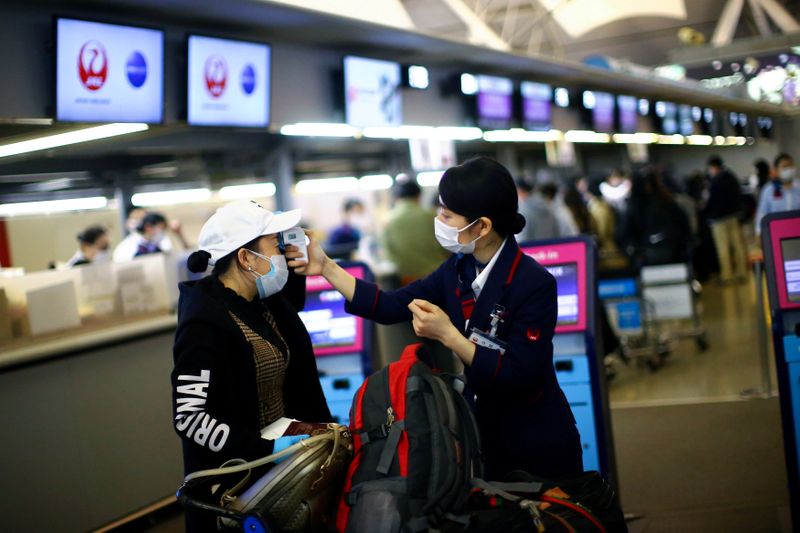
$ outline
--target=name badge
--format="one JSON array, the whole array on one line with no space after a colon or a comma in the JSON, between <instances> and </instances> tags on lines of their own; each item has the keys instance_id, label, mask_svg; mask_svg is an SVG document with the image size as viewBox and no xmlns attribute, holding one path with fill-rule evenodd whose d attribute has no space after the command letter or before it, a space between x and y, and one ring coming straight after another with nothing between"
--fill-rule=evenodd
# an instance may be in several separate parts
<instances>
[{"instance_id":1,"label":"name badge","mask_svg":"<svg viewBox=\"0 0 800 533\"><path fill-rule=\"evenodd\" d=\"M506 353L507 344L493 336L485 332L483 332L473 327L469 336L469 340L479 346L498 351L502 354Z\"/></svg>"}]
</instances>

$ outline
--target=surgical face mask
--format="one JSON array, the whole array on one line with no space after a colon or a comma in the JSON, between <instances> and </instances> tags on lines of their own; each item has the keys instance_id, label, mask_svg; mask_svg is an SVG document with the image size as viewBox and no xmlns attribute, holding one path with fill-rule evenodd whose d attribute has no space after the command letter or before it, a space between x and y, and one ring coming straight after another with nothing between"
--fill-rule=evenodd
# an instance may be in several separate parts
<instances>
[{"instance_id":1,"label":"surgical face mask","mask_svg":"<svg viewBox=\"0 0 800 533\"><path fill-rule=\"evenodd\" d=\"M796 167L792 166L793 167L785 167L780 170L779 173L781 180L787 183L795 179L797 174Z\"/></svg>"},{"instance_id":2,"label":"surgical face mask","mask_svg":"<svg viewBox=\"0 0 800 533\"><path fill-rule=\"evenodd\" d=\"M159 230L152 234L152 235L149 241L156 244L160 243L164 238L165 236L165 231L161 230Z\"/></svg>"},{"instance_id":3,"label":"surgical face mask","mask_svg":"<svg viewBox=\"0 0 800 533\"><path fill-rule=\"evenodd\" d=\"M110 254L109 254L108 250L98 250L95 255L93 262L100 263L108 262L110 258Z\"/></svg>"},{"instance_id":4,"label":"surgical face mask","mask_svg":"<svg viewBox=\"0 0 800 533\"><path fill-rule=\"evenodd\" d=\"M476 240L480 239L480 236L468 243L464 244L459 243L458 238L459 233L467 229L478 221L476 220L461 229L449 226L443 222L438 217L434 219L435 231L435 237L442 247L452 253L461 254L470 254L474 253Z\"/></svg>"},{"instance_id":5,"label":"surgical face mask","mask_svg":"<svg viewBox=\"0 0 800 533\"><path fill-rule=\"evenodd\" d=\"M250 270L254 277L259 296L262 300L280 292L288 281L289 272L286 258L282 255L276 255L268 257L248 249L247 251L269 262L270 264L270 271L262 275L251 269Z\"/></svg>"}]
</instances>

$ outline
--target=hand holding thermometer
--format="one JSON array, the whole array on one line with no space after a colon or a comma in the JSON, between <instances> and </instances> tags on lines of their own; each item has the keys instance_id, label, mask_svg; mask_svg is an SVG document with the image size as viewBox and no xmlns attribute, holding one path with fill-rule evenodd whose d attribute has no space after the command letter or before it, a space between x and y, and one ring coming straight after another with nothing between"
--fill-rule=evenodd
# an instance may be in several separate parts
<instances>
[{"instance_id":1,"label":"hand holding thermometer","mask_svg":"<svg viewBox=\"0 0 800 533\"><path fill-rule=\"evenodd\" d=\"M298 251L302 253L302 257L296 258L296 260L308 262L308 258L307 247L310 242L303 229L299 227L295 227L288 230L278 233L278 239L279 249L284 253L286 246L291 245L297 247Z\"/></svg>"}]
</instances>

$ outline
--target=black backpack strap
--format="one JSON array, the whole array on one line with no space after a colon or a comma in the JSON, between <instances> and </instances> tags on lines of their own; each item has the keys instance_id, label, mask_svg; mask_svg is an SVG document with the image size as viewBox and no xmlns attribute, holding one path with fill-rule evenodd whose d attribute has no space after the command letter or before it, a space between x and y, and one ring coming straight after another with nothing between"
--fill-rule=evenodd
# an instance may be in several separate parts
<instances>
[{"instance_id":1,"label":"black backpack strap","mask_svg":"<svg viewBox=\"0 0 800 533\"><path fill-rule=\"evenodd\" d=\"M386 443L384 445L376 470L379 473L383 475L387 475L391 467L402 433L405 428L405 420L400 420L392 423L389 429Z\"/></svg>"},{"instance_id":2,"label":"black backpack strap","mask_svg":"<svg viewBox=\"0 0 800 533\"><path fill-rule=\"evenodd\" d=\"M347 494L345 498L348 505L351 506L355 505L362 494L375 491L387 491L400 494L407 492L407 478L394 477L385 479L372 481L361 483L353 487Z\"/></svg>"}]
</instances>

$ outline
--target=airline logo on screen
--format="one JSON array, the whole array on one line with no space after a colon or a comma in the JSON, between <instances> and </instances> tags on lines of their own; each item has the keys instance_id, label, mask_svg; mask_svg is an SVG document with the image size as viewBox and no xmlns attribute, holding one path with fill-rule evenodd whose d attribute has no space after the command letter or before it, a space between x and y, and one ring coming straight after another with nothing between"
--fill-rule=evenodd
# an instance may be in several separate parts
<instances>
[{"instance_id":1,"label":"airline logo on screen","mask_svg":"<svg viewBox=\"0 0 800 533\"><path fill-rule=\"evenodd\" d=\"M212 55L206 60L204 72L207 91L214 98L218 98L224 93L226 86L228 74L228 69L226 61L222 56L216 55Z\"/></svg>"},{"instance_id":2,"label":"airline logo on screen","mask_svg":"<svg viewBox=\"0 0 800 533\"><path fill-rule=\"evenodd\" d=\"M108 71L108 58L104 47L99 41L91 40L84 43L79 52L78 63L79 77L82 84L85 88L91 91L96 91L103 87L107 79Z\"/></svg>"},{"instance_id":3,"label":"airline logo on screen","mask_svg":"<svg viewBox=\"0 0 800 533\"><path fill-rule=\"evenodd\" d=\"M250 95L254 92L255 88L256 80L256 73L253 65L249 64L244 67L241 76L241 83L243 91L246 95Z\"/></svg>"},{"instance_id":4,"label":"airline logo on screen","mask_svg":"<svg viewBox=\"0 0 800 533\"><path fill-rule=\"evenodd\" d=\"M145 83L147 76L147 64L144 55L139 51L134 51L129 58L126 64L126 71L129 83L135 88L140 88Z\"/></svg>"}]
</instances>

